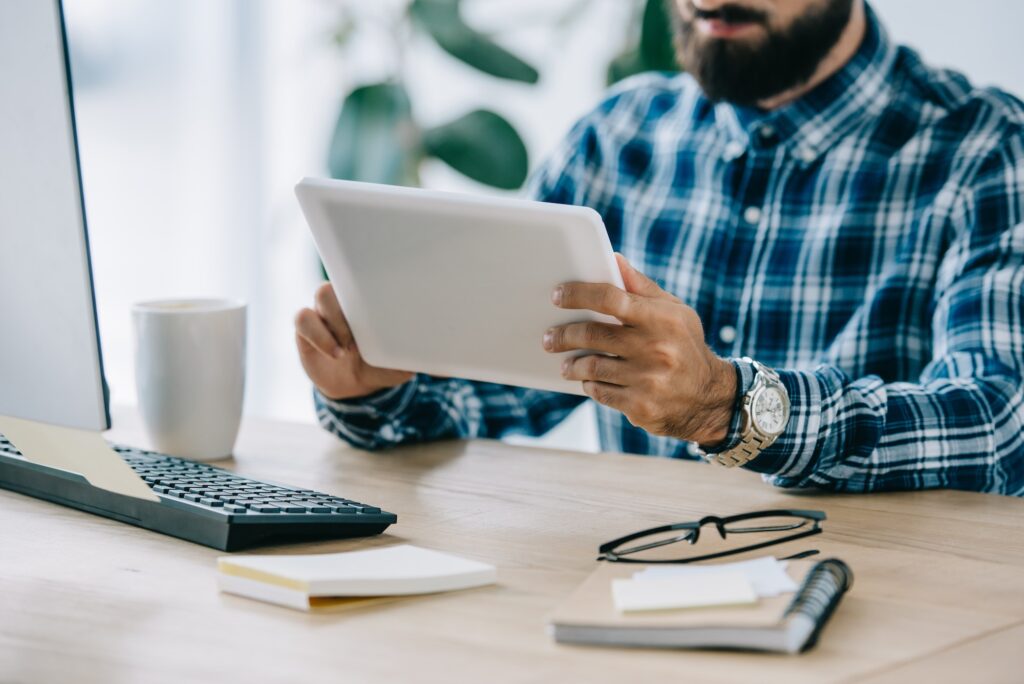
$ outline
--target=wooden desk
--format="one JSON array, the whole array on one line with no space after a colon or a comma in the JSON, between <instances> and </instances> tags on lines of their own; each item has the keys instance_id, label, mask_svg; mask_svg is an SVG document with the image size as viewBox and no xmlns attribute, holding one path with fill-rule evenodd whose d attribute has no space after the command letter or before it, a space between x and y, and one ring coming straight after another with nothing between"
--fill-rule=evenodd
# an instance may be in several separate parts
<instances>
[{"instance_id":1,"label":"wooden desk","mask_svg":"<svg viewBox=\"0 0 1024 684\"><path fill-rule=\"evenodd\" d=\"M1024 500L948 491L866 496L795 496L763 484L757 475L694 463L609 454L593 455L515 447L493 442L445 443L376 455L354 451L312 426L250 421L244 427L233 466L238 472L332 492L383 506L399 514L399 522L382 537L275 549L281 552L330 552L407 541L490 562L499 567L499 585L464 592L404 600L345 612L308 615L216 592L214 569L218 551L0 490L0 682L179 682L222 681L277 682L642 682L1021 681L1024 673ZM559 646L545 634L545 614L594 568L594 548L608 538L654 524L765 507L823 508L828 514L824 533L807 544L849 561L857 580L814 651L799 657L729 653L635 651ZM132 414L115 416L114 440L145 445Z\"/></svg>"}]
</instances>

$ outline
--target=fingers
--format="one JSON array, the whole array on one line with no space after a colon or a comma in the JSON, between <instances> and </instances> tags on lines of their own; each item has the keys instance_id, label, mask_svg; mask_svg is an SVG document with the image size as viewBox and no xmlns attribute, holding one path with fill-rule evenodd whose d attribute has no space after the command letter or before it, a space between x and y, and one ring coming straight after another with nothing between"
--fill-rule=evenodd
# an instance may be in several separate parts
<instances>
[{"instance_id":1,"label":"fingers","mask_svg":"<svg viewBox=\"0 0 1024 684\"><path fill-rule=\"evenodd\" d=\"M648 297L677 299L675 297L661 288L658 284L635 268L621 253L615 254L626 288L626 291Z\"/></svg>"},{"instance_id":2,"label":"fingers","mask_svg":"<svg viewBox=\"0 0 1024 684\"><path fill-rule=\"evenodd\" d=\"M323 319L317 312L305 307L296 315L295 324L297 338L305 343L310 348L330 357L337 358L342 354L343 350ZM299 347L300 352L308 351L300 342Z\"/></svg>"},{"instance_id":3,"label":"fingers","mask_svg":"<svg viewBox=\"0 0 1024 684\"><path fill-rule=\"evenodd\" d=\"M627 357L633 346L632 330L620 325L590 322L553 327L544 333L542 344L548 352L560 352L578 350L593 350Z\"/></svg>"},{"instance_id":4,"label":"fingers","mask_svg":"<svg viewBox=\"0 0 1024 684\"><path fill-rule=\"evenodd\" d=\"M344 350L353 346L354 342L349 326L333 288L330 283L325 283L318 288L315 297L315 305L316 311L323 320L337 342Z\"/></svg>"},{"instance_id":5,"label":"fingers","mask_svg":"<svg viewBox=\"0 0 1024 684\"><path fill-rule=\"evenodd\" d=\"M563 309L584 309L606 314L614 317L626 324L634 323L639 318L642 307L641 300L635 295L626 292L612 285L597 283L570 282L559 285L552 294L553 303Z\"/></svg>"},{"instance_id":6,"label":"fingers","mask_svg":"<svg viewBox=\"0 0 1024 684\"><path fill-rule=\"evenodd\" d=\"M562 364L562 376L566 379L586 382L591 381L622 386L629 384L627 374L628 362L620 358L598 355L585 355L577 357L565 359Z\"/></svg>"},{"instance_id":7,"label":"fingers","mask_svg":"<svg viewBox=\"0 0 1024 684\"><path fill-rule=\"evenodd\" d=\"M584 381L583 386L584 392L598 403L623 412L626 406L628 397L626 389L616 385L607 383L592 381Z\"/></svg>"},{"instance_id":8,"label":"fingers","mask_svg":"<svg viewBox=\"0 0 1024 684\"><path fill-rule=\"evenodd\" d=\"M296 344L299 350L301 356L310 356L318 354L321 354L320 350L300 334L296 331L295 337L296 339Z\"/></svg>"}]
</instances>

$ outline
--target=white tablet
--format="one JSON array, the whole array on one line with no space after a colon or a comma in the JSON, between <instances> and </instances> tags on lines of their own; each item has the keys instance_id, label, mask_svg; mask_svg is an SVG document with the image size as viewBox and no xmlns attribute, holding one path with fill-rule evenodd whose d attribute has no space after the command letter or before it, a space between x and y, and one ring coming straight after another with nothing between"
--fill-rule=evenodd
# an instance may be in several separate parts
<instances>
[{"instance_id":1,"label":"white tablet","mask_svg":"<svg viewBox=\"0 0 1024 684\"><path fill-rule=\"evenodd\" d=\"M548 327L576 321L596 320L617 323L615 319L591 312L562 310L551 304L551 292L559 282L578 281L624 285L601 216L589 208L502 198L474 196L364 183L304 178L296 187L296 193L321 257L364 359L373 366L579 394L583 394L581 383L560 378L561 355L544 351L541 338Z\"/></svg>"}]
</instances>

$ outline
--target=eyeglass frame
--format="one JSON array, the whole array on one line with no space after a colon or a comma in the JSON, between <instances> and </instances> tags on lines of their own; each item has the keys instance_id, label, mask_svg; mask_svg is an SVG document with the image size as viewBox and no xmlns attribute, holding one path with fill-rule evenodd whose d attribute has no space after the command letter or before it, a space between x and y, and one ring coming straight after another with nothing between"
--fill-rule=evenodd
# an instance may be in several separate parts
<instances>
[{"instance_id":1,"label":"eyeglass frame","mask_svg":"<svg viewBox=\"0 0 1024 684\"><path fill-rule=\"evenodd\" d=\"M697 521L684 522L650 528L627 535L602 544L599 548L598 560L623 563L666 564L682 564L725 557L772 546L818 534L822 532L821 524L827 517L824 511L812 510L798 510L773 509L722 517L713 515L706 516ZM613 549L626 543L647 536L679 530L692 530L692 538L685 536L655 544L642 546L627 552L632 553L654 547L684 541L693 546L699 541L700 531L705 525L713 524L724 541L728 532L724 527L732 523L765 517L781 517L802 518L812 523L813 528L775 539L735 549L682 559L663 559L645 560L629 558L614 553ZM732 534L752 533L771 530L754 528L746 530L733 530Z\"/></svg>"}]
</instances>

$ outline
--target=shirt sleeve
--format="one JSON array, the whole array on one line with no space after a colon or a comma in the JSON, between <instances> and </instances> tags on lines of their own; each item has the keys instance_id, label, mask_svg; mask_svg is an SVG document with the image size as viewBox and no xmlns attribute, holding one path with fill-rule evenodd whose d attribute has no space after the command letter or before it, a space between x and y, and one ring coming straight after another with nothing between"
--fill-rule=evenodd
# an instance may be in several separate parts
<instances>
[{"instance_id":1,"label":"shirt sleeve","mask_svg":"<svg viewBox=\"0 0 1024 684\"><path fill-rule=\"evenodd\" d=\"M1020 135L1015 135L1001 153L983 164L977 180L962 197L961 221L939 268L932 323L932 359L916 382L885 382L877 376L853 378L835 366L821 366L813 370L779 370L792 403L790 421L783 435L746 467L764 474L766 480L784 487L807 487L859 492L863 491L947 488L1024 495L1024 222L1024 152ZM745 392L754 377L749 364L738 362ZM719 451L739 441L735 430Z\"/></svg>"},{"instance_id":2,"label":"shirt sleeve","mask_svg":"<svg viewBox=\"0 0 1024 684\"><path fill-rule=\"evenodd\" d=\"M319 422L324 428L358 448L378 450L394 446L452 438L497 438L511 434L542 435L560 422L586 397L503 385L455 379L440 379L420 374L406 384L358 401L332 401L318 392L314 393Z\"/></svg>"},{"instance_id":3,"label":"shirt sleeve","mask_svg":"<svg viewBox=\"0 0 1024 684\"><path fill-rule=\"evenodd\" d=\"M323 427L356 447L374 450L405 444L451 438L498 438L509 434L542 435L556 425L584 401L586 397L459 379L441 379L419 374L409 383L357 400L333 401L314 391L318 420ZM525 194L535 199L556 203L595 206L595 198L588 196L588 188L599 187L594 181L601 164L598 137L592 125L593 114L578 122L547 161L530 177ZM537 331L538 346L543 331Z\"/></svg>"}]
</instances>

